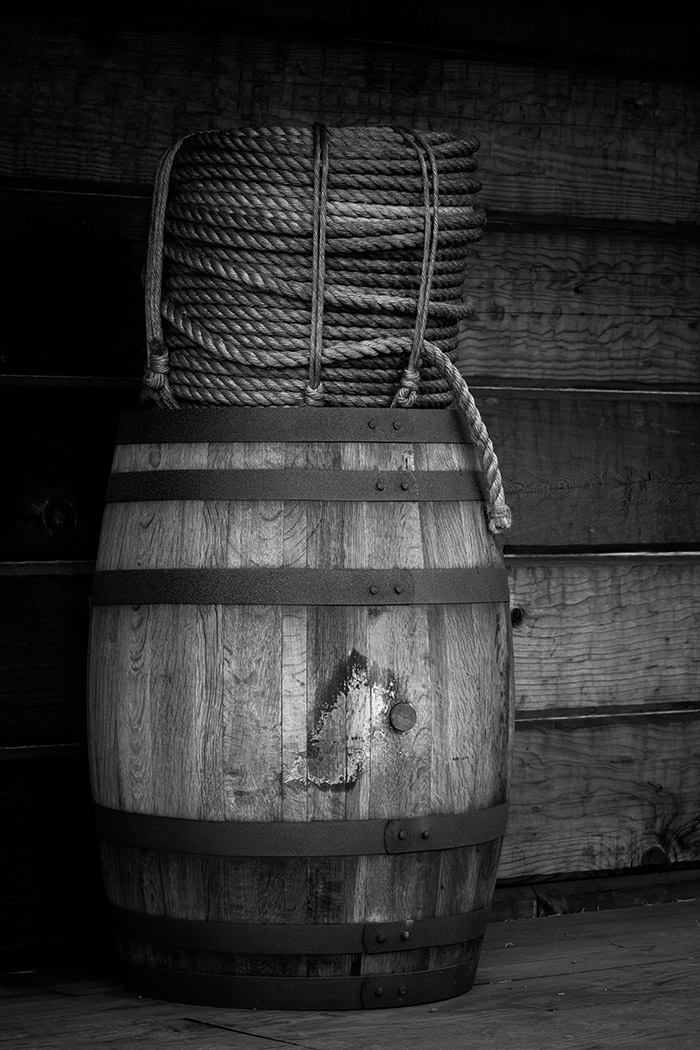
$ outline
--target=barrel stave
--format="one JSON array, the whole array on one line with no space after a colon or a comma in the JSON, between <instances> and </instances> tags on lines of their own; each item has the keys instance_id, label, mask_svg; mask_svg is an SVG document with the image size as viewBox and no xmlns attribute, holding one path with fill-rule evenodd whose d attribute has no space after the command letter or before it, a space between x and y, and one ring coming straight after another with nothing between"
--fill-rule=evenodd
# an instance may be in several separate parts
<instances>
[{"instance_id":1,"label":"barrel stave","mask_svg":"<svg viewBox=\"0 0 700 1050\"><path fill-rule=\"evenodd\" d=\"M507 798L512 710L512 660L507 602L386 605L357 605L178 604L98 605L93 609L90 648L90 755L95 801L114 810L211 821L339 821L455 813L498 805ZM283 568L300 570L502 568L501 555L487 529L480 501L416 501L409 498L395 502L314 500L150 500L106 505L97 570ZM501 840L476 845L398 855L330 857L216 857L101 843L107 895L113 904L133 912L215 922L318 924L390 922L475 911L490 904ZM211 470L360 471L470 471L477 468L473 448L467 444L423 442L218 442L118 444L112 471ZM380 953L248 954L168 946L118 932L120 951L128 964L193 973L314 978L420 972L477 960L482 936L446 945ZM391 712L396 704L411 705L417 721L404 732L392 727Z\"/></svg>"}]
</instances>

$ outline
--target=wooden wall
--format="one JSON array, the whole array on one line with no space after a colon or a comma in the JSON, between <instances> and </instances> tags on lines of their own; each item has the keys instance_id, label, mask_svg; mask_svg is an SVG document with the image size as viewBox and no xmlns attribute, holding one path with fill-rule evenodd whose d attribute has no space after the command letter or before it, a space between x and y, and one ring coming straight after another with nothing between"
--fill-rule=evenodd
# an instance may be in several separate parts
<instances>
[{"instance_id":1,"label":"wooden wall","mask_svg":"<svg viewBox=\"0 0 700 1050\"><path fill-rule=\"evenodd\" d=\"M62 950L102 935L99 879L90 827L84 743L84 668L91 573L118 411L135 404L143 351L141 285L151 182L158 155L185 131L243 123L399 124L477 133L489 226L475 251L467 286L478 307L461 340L461 363L497 446L515 521L505 547L511 577L518 705L512 817L501 865L501 899L524 912L593 906L612 875L633 875L653 893L691 892L688 870L700 864L699 513L700 355L698 351L700 90L695 64L699 33L695 5L674 3L643 15L636 4L560 12L561 5L496 2L485 11L446 0L430 5L248 3L40 4L27 1L4 8L0 49L4 101L0 147L0 218L7 246L0 385L2 508L0 519L0 763L6 832L0 870L0 937L5 953L32 961L51 944Z\"/></svg>"}]
</instances>

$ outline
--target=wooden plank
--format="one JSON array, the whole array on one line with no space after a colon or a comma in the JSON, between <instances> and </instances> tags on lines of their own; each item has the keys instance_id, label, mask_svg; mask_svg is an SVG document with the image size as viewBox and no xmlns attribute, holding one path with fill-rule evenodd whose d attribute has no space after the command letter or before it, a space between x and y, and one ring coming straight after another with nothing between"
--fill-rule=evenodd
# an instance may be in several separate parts
<instances>
[{"instance_id":1,"label":"wooden plank","mask_svg":"<svg viewBox=\"0 0 700 1050\"><path fill-rule=\"evenodd\" d=\"M521 722L515 735L510 818L499 869L500 879L552 876L562 872L589 873L631 868L665 857L669 863L700 861L700 817L697 806L697 783L700 760L700 720L692 713L673 715L647 715L599 724L596 719L568 719Z\"/></svg>"},{"instance_id":2,"label":"wooden plank","mask_svg":"<svg viewBox=\"0 0 700 1050\"><path fill-rule=\"evenodd\" d=\"M282 607L248 604L239 606L97 606L93 611L89 676L90 756L97 801L114 808L201 819L281 820L286 783L284 761L307 792L307 814L314 818L358 821L424 813L451 813L497 805L505 800L512 697L509 610L505 602L446 607L442 617L417 606L309 607L305 634L285 635ZM268 921L292 899L303 920L364 922L469 912L487 905L495 881L499 843L417 855L356 855L255 864L232 880L211 857L175 859L108 845L102 851L110 901L129 907L197 918L203 900L239 893L246 921ZM423 568L423 525L417 502L311 501L297 518L278 501L234 500L210 513L196 501L113 503L107 507L97 567L104 570L219 565L276 567L290 560L297 565L304 524L313 535L316 517L334 520L337 541L319 551L315 536L307 549L306 563L321 555L332 568ZM291 460L303 471L303 446L254 442L208 447L200 444L119 445L114 458L115 471L226 466L276 468ZM213 955L211 962L183 951L161 952L129 943L126 959L198 972L259 973L353 974L356 957L280 959ZM478 503L471 503L473 536L449 502L434 507L434 535L424 548L438 565L495 566L501 559ZM428 454L421 444L350 442L312 448L309 459L339 461L342 469L367 471L409 469ZM362 958L362 972L423 970L474 958L480 943L396 955ZM305 642L305 679L292 701L298 725L282 710L284 647L296 639ZM459 443L444 450L445 467L471 466L471 447ZM390 714L399 702L415 716L415 733L403 735ZM302 743L299 766L285 754L285 732ZM429 650L444 656L431 688ZM449 519L449 528L441 528L441 510ZM274 902L262 901L274 886Z\"/></svg>"},{"instance_id":3,"label":"wooden plank","mask_svg":"<svg viewBox=\"0 0 700 1050\"><path fill-rule=\"evenodd\" d=\"M686 321L692 317L692 306L700 290L698 271L700 247L692 232L684 235L668 227L667 236L603 229L552 227L515 217L487 225L482 241L473 244L469 289L478 300L487 297L497 300L490 309L494 311L502 304L511 302L514 321L522 311L540 309L554 312L564 296L582 312L593 315L604 310L630 318L664 315L675 309Z\"/></svg>"},{"instance_id":4,"label":"wooden plank","mask_svg":"<svg viewBox=\"0 0 700 1050\"><path fill-rule=\"evenodd\" d=\"M87 571L73 576L0 576L0 736L3 746L60 743L84 740L85 659L89 618L88 599L91 577Z\"/></svg>"},{"instance_id":5,"label":"wooden plank","mask_svg":"<svg viewBox=\"0 0 700 1050\"><path fill-rule=\"evenodd\" d=\"M510 821L499 872L500 879L541 878L559 873L606 872L663 864L697 863L700 858L695 788L700 748L700 723L692 714L688 717L650 714L639 718L601 721L594 718L525 721L517 724ZM57 778L68 785L65 771L76 768L74 758L46 760L31 766L33 792L18 791L7 841L23 848L28 829L32 829L29 841L46 825L40 810L28 808L29 796L43 799ZM83 804L73 792L66 800L76 841L91 842L92 834L87 813L81 817ZM596 893L581 881L567 891L535 884L535 893L544 900L580 895L589 908ZM25 783L31 768L22 762L10 779ZM77 853L68 864L73 877L81 860ZM47 839L44 844L50 851L53 840Z\"/></svg>"},{"instance_id":6,"label":"wooden plank","mask_svg":"<svg viewBox=\"0 0 700 1050\"><path fill-rule=\"evenodd\" d=\"M678 901L697 900L700 896L700 874L699 870L670 871L664 865L659 872L650 874L587 879L549 883L539 883L530 888L537 901L537 914L545 915L635 907ZM504 897L510 888L504 888ZM511 887L516 891L523 887Z\"/></svg>"},{"instance_id":7,"label":"wooden plank","mask_svg":"<svg viewBox=\"0 0 700 1050\"><path fill-rule=\"evenodd\" d=\"M535 227L518 219L487 227L483 241L473 245L465 290L475 304L475 314L463 324L458 346L459 364L470 383L523 380L565 385L610 384L697 386L700 382L698 339L694 319L700 261L697 239L667 233L650 235L622 231L573 229L541 224ZM93 192L61 192L0 189L0 227L16 263L8 277L8 299L15 304L7 319L4 369L11 372L95 374L139 378L145 347L142 275L149 221L149 189L140 197ZM53 274L42 291L42 311L35 311L35 288L24 280L37 237L42 243L42 265ZM26 316L34 317L28 332Z\"/></svg>"},{"instance_id":8,"label":"wooden plank","mask_svg":"<svg viewBox=\"0 0 700 1050\"><path fill-rule=\"evenodd\" d=\"M592 965L611 970L620 964L620 951L650 951L650 945L654 944L655 957L668 961L677 955L690 963L697 948L694 920L700 908L699 902L661 904L650 908L627 908L565 916L552 916L539 921L504 925L492 924L486 933L491 947L503 945L503 952L512 951L508 964L510 980L526 979L532 971L532 962L527 959L528 953L546 949L546 957L540 957L537 967L540 976L561 974L564 960L569 974L586 973ZM488 979L490 971L487 966L483 977Z\"/></svg>"},{"instance_id":9,"label":"wooden plank","mask_svg":"<svg viewBox=\"0 0 700 1050\"><path fill-rule=\"evenodd\" d=\"M308 770L307 742L308 722L307 661L308 613L306 607L285 607L282 612L282 640L281 677L282 725L281 736L282 756L281 760L282 796L282 819L288 821L308 819L308 795L306 789Z\"/></svg>"},{"instance_id":10,"label":"wooden plank","mask_svg":"<svg viewBox=\"0 0 700 1050\"><path fill-rule=\"evenodd\" d=\"M276 642L281 629L282 608L263 606L246 608L234 606L224 610L224 690L221 698L230 698L223 713L223 765L225 800L225 812L222 819L253 820L282 820L282 791L280 765L282 706L281 658Z\"/></svg>"},{"instance_id":11,"label":"wooden plank","mask_svg":"<svg viewBox=\"0 0 700 1050\"><path fill-rule=\"evenodd\" d=\"M680 155L678 168L670 155L681 146L678 137L666 144L647 130L626 135L617 129L585 130L582 135L575 127L559 130L522 127L512 135L505 126L483 122L479 125L483 141L479 168L488 187L482 200L484 207L510 211L560 214L645 222L697 222L698 210L692 199L691 185L698 179L698 160L693 157ZM676 187L681 197L673 203L664 200L668 185ZM671 154L656 153L658 148L671 150Z\"/></svg>"},{"instance_id":12,"label":"wooden plank","mask_svg":"<svg viewBox=\"0 0 700 1050\"><path fill-rule=\"evenodd\" d=\"M466 996L431 1006L348 1015L279 1015L263 1011L231 1017L230 1028L298 1044L299 1040L320 1050L348 1050L359 1043L374 1050L384 1047L419 1048L435 1042L445 1048L464 1046L464 1024L479 1047L507 1050L513 1045L513 1031L522 1045L559 1049L564 1042L582 1050L595 1050L602 1038L617 1046L655 1048L666 1033L684 1047L691 1047L696 1036L689 1018L700 1017L696 995L697 903L608 913L489 925L476 987ZM646 1004L640 996L640 989L646 989ZM194 1017L203 1017L202 1011L190 1012ZM606 1007L602 1021L601 1003Z\"/></svg>"},{"instance_id":13,"label":"wooden plank","mask_svg":"<svg viewBox=\"0 0 700 1050\"><path fill-rule=\"evenodd\" d=\"M241 1050L274 1043L281 1047L312 1047L316 1050L351 1050L359 1044L371 1050L418 1050L432 1044L453 1050L464 1046L465 1025L479 1050L511 1050L514 1030L520 1045L555 1050L566 1044L578 1050L595 1050L602 1045L642 1050L655 1050L668 1042L684 1050L695 1047L700 1010L697 992L697 927L700 905L691 903L491 924L486 936L477 983L469 994L447 1002L394 1010L298 1012L227 1010L164 1003L130 995L110 968L76 967L13 975L5 980L4 1027L38 1050L80 1050L97 1045L108 1037L124 1045L218 1048L225 1039Z\"/></svg>"},{"instance_id":14,"label":"wooden plank","mask_svg":"<svg viewBox=\"0 0 700 1050\"><path fill-rule=\"evenodd\" d=\"M49 158L54 176L150 183L159 154L180 135L199 128L246 124L306 124L319 120L329 124L396 124L471 132L477 127L484 141L481 165L489 189L483 202L490 208L630 219L646 222L697 222L697 185L699 157L695 140L684 132L700 111L696 86L678 86L674 102L655 107L656 95L639 77L628 80L589 69L575 73L549 56L550 72L543 77L535 64L525 86L521 69L512 82L508 63L464 59L462 54L423 55L417 66L413 50L374 44L342 44L227 32L172 20L142 26L114 15L102 32L99 59L88 30L35 18L8 21L2 67L6 76L8 139L0 145L0 173L30 177L45 174ZM669 104L683 116L668 115Z\"/></svg>"},{"instance_id":15,"label":"wooden plank","mask_svg":"<svg viewBox=\"0 0 700 1050\"><path fill-rule=\"evenodd\" d=\"M104 1041L107 1032L116 1033L116 1038L136 1047L160 1047L167 1048L196 1047L200 1050L219 1050L226 1035L214 1014L210 1021L201 1022L182 1015L184 1010L136 997L122 990L116 992L116 979L111 975L102 994L83 990L90 985L81 984L78 992L40 994L39 1016L27 1017L27 996L18 995L15 988L4 1005L8 1012L7 1024L10 1032L23 1039L30 1038L36 1050L57 1050L74 1046L77 1050L91 1043L94 1047ZM235 1038L235 1050L261 1050L261 1036L237 1031ZM54 1013L56 1025L49 1025L43 1012L44 1005ZM75 989L75 982L68 981L68 986ZM281 1047L292 1045L280 1040ZM118 1020L114 1021L115 1010Z\"/></svg>"},{"instance_id":16,"label":"wooden plank","mask_svg":"<svg viewBox=\"0 0 700 1050\"><path fill-rule=\"evenodd\" d=\"M700 496L697 462L700 428L696 405L635 400L608 401L591 396L530 397L514 393L481 399L479 405L501 464L507 500L513 510L513 526L507 537L508 548L579 549L588 547L623 550L635 547L696 545Z\"/></svg>"},{"instance_id":17,"label":"wooden plank","mask_svg":"<svg viewBox=\"0 0 700 1050\"><path fill-rule=\"evenodd\" d=\"M497 881L489 917L489 922L538 917L538 900L534 888L528 885L502 885Z\"/></svg>"},{"instance_id":18,"label":"wooden plank","mask_svg":"<svg viewBox=\"0 0 700 1050\"><path fill-rule=\"evenodd\" d=\"M548 882L537 882L532 885L497 883L489 916L491 922L513 919L638 907L672 902L696 900L700 898L700 871L694 867L687 870L671 870L668 865L659 862L653 870L640 874L603 876Z\"/></svg>"},{"instance_id":19,"label":"wooden plank","mask_svg":"<svg viewBox=\"0 0 700 1050\"><path fill-rule=\"evenodd\" d=\"M4 503L0 521L0 559L73 559L94 555L98 539L105 488L113 452L118 416L121 409L138 405L138 393L121 390L55 390L49 389L3 389L0 402L0 475L3 487Z\"/></svg>"},{"instance_id":20,"label":"wooden plank","mask_svg":"<svg viewBox=\"0 0 700 1050\"><path fill-rule=\"evenodd\" d=\"M700 489L697 472L699 427L697 405L676 400L608 399L589 394L504 390L477 400L501 463L507 499L515 519L507 540L508 550L691 548L697 545ZM87 558L95 554L119 408L135 406L136 397L120 391L12 390L2 396L15 412L3 416L5 439L0 464L6 495L6 511L0 519L0 558ZM57 508L56 520L46 513Z\"/></svg>"},{"instance_id":21,"label":"wooden plank","mask_svg":"<svg viewBox=\"0 0 700 1050\"><path fill-rule=\"evenodd\" d=\"M690 559L683 561L662 557L563 559L519 559L516 555L509 562L516 674L516 711L523 717L536 712L556 714L601 714L648 708L676 708L696 704L700 682L700 669L695 658L700 620L697 596L700 585L700 560Z\"/></svg>"},{"instance_id":22,"label":"wooden plank","mask_svg":"<svg viewBox=\"0 0 700 1050\"><path fill-rule=\"evenodd\" d=\"M694 314L699 291L700 248L696 239L678 237L549 228L507 223L496 229L487 226L483 240L473 246L466 288L475 305L475 314L463 324L459 342L459 366L471 384L492 377L501 383L518 378L562 385L613 384L696 386L700 381L700 354Z\"/></svg>"}]
</instances>

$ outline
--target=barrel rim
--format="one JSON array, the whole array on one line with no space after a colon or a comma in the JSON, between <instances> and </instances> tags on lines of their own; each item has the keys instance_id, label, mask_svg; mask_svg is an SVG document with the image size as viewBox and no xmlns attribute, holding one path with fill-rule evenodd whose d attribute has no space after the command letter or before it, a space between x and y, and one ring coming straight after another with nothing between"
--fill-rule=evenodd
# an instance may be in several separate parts
<instances>
[{"instance_id":1,"label":"barrel rim","mask_svg":"<svg viewBox=\"0 0 700 1050\"><path fill-rule=\"evenodd\" d=\"M127 982L140 993L156 998L199 1005L272 1009L313 1010L350 1010L409 1006L453 998L469 991L474 982L479 960L478 952L469 961L437 969L361 976L337 977L278 977L203 973L150 966L122 960L122 968Z\"/></svg>"}]
</instances>

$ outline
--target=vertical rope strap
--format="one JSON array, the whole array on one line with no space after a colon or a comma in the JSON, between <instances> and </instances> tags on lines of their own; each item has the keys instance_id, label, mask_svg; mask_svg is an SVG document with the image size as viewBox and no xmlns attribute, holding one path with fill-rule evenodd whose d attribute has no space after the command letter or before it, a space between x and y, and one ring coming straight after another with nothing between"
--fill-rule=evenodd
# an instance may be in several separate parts
<instances>
[{"instance_id":1,"label":"vertical rope strap","mask_svg":"<svg viewBox=\"0 0 700 1050\"><path fill-rule=\"evenodd\" d=\"M170 370L169 353L163 338L161 309L165 219L171 171L176 156L187 136L183 136L162 156L157 169L154 184L145 275L145 301L147 356L143 379L142 399L153 399L159 406L174 409L179 407L170 386L168 375Z\"/></svg>"},{"instance_id":2,"label":"vertical rope strap","mask_svg":"<svg viewBox=\"0 0 700 1050\"><path fill-rule=\"evenodd\" d=\"M450 385L457 403L468 425L470 435L479 453L486 478L487 517L490 531L495 534L506 531L512 526L511 510L506 503L498 460L485 425L465 380L446 354L434 344L425 342L433 276L438 247L439 227L439 179L435 155L430 145L421 134L410 129L401 129L404 137L415 149L420 163L423 189L424 213L424 253L420 288L417 305L416 321L408 363L401 380L401 385L392 401L392 407L410 408L415 404L420 381L420 360L422 355L437 368Z\"/></svg>"},{"instance_id":3,"label":"vertical rope strap","mask_svg":"<svg viewBox=\"0 0 700 1050\"><path fill-rule=\"evenodd\" d=\"M312 264L312 309L309 372L309 379L304 390L304 402L309 405L319 407L324 404L324 392L321 380L321 370L323 347L323 317L325 286L327 187L329 163L328 134L325 125L316 122L313 126L313 219Z\"/></svg>"},{"instance_id":4,"label":"vertical rope strap","mask_svg":"<svg viewBox=\"0 0 700 1050\"><path fill-rule=\"evenodd\" d=\"M435 154L425 135L409 129L396 129L416 153L420 167L424 206L422 268L415 320L406 367L392 401L392 406L409 408L415 405L420 385L420 364L423 357L442 376L467 422L471 437L480 455L486 479L489 528L496 534L511 527L511 513L505 501L498 461L485 426L465 381L446 353L434 342L425 340L431 305L431 292L439 244L439 173ZM147 347L143 397L153 399L160 407L179 408L169 380L170 358L163 339L162 298L165 223L171 173L176 156L187 135L164 154L157 170L154 189L145 280ZM312 317L308 379L303 392L305 404L324 405L324 391L321 379L325 284L329 157L329 139L327 127L316 123L313 128ZM377 340L353 342L353 354L362 349L374 356L392 352L393 344L404 342L385 335Z\"/></svg>"},{"instance_id":5,"label":"vertical rope strap","mask_svg":"<svg viewBox=\"0 0 700 1050\"><path fill-rule=\"evenodd\" d=\"M436 160L433 150L423 136L410 129L400 129L404 138L415 150L420 164L424 209L424 225L423 260L412 345L408 363L401 379L401 384L392 401L392 407L413 407L417 399L420 381L419 364L428 321L431 291L438 246L439 224L439 180ZM430 168L430 177L428 177L428 164Z\"/></svg>"}]
</instances>

